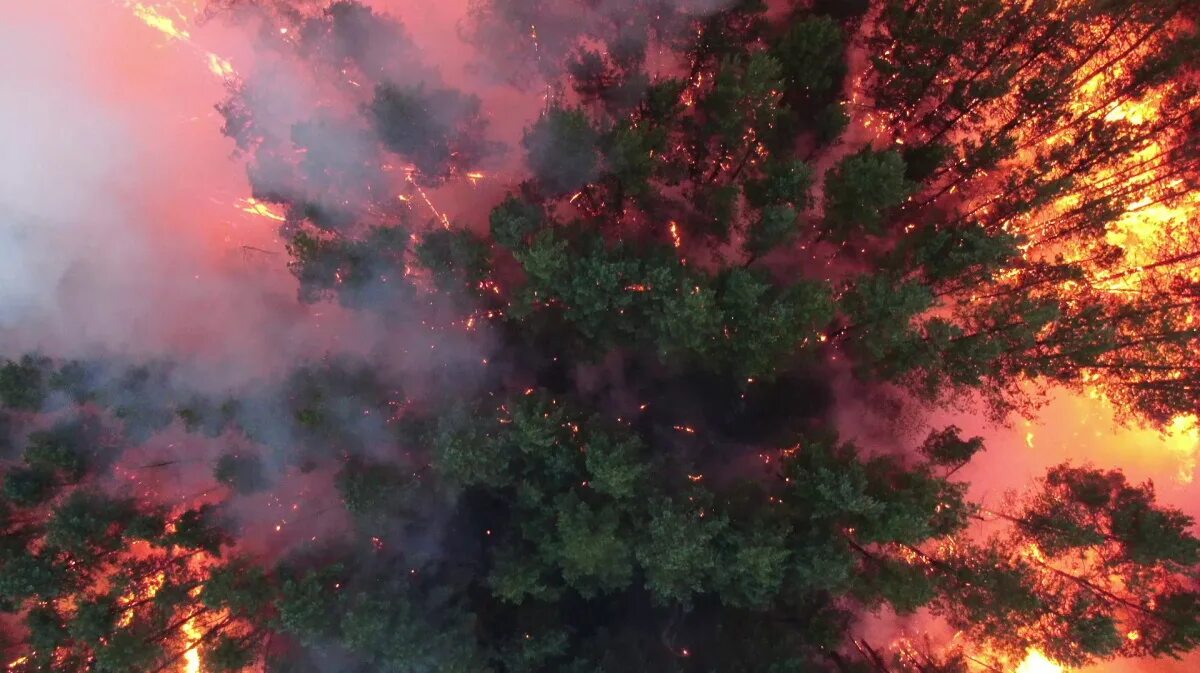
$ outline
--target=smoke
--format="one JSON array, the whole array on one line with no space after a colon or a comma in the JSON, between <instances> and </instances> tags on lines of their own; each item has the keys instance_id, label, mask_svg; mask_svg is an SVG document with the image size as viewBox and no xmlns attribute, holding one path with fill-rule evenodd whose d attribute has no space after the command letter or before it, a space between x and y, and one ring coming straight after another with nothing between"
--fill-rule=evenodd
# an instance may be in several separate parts
<instances>
[{"instance_id":1,"label":"smoke","mask_svg":"<svg viewBox=\"0 0 1200 673\"><path fill-rule=\"evenodd\" d=\"M210 110L221 89L190 50L174 50L117 5L55 2L12 8L18 15L0 27L0 56L19 67L0 72L0 140L5 148L0 185L0 331L7 353L36 349L59 355L117 354L145 359L188 356L219 364L206 370L241 377L250 365L280 364L328 339L306 310L296 308L278 257L265 266L262 256L246 256L243 245L278 253L274 231L232 207L244 189L229 144L219 139L219 117Z\"/></svg>"}]
</instances>

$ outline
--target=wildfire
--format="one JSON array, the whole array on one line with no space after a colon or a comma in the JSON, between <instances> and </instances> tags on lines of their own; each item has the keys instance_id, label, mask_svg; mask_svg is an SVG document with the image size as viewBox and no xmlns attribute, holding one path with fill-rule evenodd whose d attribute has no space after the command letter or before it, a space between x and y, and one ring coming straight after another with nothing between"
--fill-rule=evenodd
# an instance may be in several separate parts
<instances>
[{"instance_id":1,"label":"wildfire","mask_svg":"<svg viewBox=\"0 0 1200 673\"><path fill-rule=\"evenodd\" d=\"M1065 669L1047 658L1039 651L1035 649L1031 649L1020 665L1015 669L1014 673L1064 673Z\"/></svg>"},{"instance_id":2,"label":"wildfire","mask_svg":"<svg viewBox=\"0 0 1200 673\"><path fill-rule=\"evenodd\" d=\"M1027 254L1049 259L1059 255L1077 262L1086 274L1084 279L1064 281L1061 286L1068 297L1096 291L1120 298L1141 294L1153 295L1176 283L1200 283L1200 239L1195 236L1195 222L1200 221L1200 192L1190 188L1183 173L1195 170L1172 156L1177 151L1163 117L1188 107L1195 110L1200 100L1170 108L1169 101L1179 93L1172 84L1165 84L1134 98L1113 95L1127 73L1119 65L1109 68L1088 68L1075 84L1071 110L1078 118L1126 126L1129 133L1145 135L1128 154L1103 163L1079 178L1082 187L1052 203L1045 212L1027 220L1010 220L1005 226L1031 239ZM1195 413L1174 417L1161 432L1161 444L1166 452L1179 458L1178 477L1183 483L1192 483L1200 445L1200 420ZM1098 253L1094 240L1073 238L1080 214L1111 197L1117 214L1107 223L1102 242L1119 252L1117 259ZM1120 400L1111 399L1104 388L1105 370L1084 371L1082 394L1121 413ZM1074 141L1070 128L1039 141L1045 150ZM1164 380L1172 378L1171 371L1146 373ZM1096 53L1095 62L1105 63L1112 54ZM1032 434L1026 434L1026 444L1032 447ZM1192 364L1180 361L1181 368Z\"/></svg>"}]
</instances>

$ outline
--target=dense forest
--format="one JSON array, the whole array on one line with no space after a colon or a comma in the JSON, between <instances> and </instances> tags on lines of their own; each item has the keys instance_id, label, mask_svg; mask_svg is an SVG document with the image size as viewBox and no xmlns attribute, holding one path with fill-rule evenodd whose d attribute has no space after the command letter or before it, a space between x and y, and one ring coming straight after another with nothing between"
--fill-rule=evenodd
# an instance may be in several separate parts
<instances>
[{"instance_id":1,"label":"dense forest","mask_svg":"<svg viewBox=\"0 0 1200 673\"><path fill-rule=\"evenodd\" d=\"M367 317L397 334L420 324L425 375L414 377L382 355L330 351L247 389L186 383L179 362L10 353L0 368L0 649L11 673L455 672L1010 673L1032 653L1064 668L1138 657L1180 657L1200 647L1200 543L1191 518L1112 465L1059 464L996 510L972 499L959 471L989 446L952 424L881 450L840 439L832 417L840 377L941 410L972 405L1000 424L1033 412L1052 387L1107 399L1128 423L1163 429L1200 411L1200 7L1181 0L726 0L476 0L463 22L463 39L489 54L499 80L542 107L515 147L494 139L488 99L450 84L413 54L402 19L353 0L325 4L221 0L209 12L255 22L272 57L302 64L321 87L324 105L282 113L270 103L271 70L232 77L219 109L227 138L245 161L255 207L277 223L299 302ZM282 491L297 478L325 485L337 533L268 553L236 504ZM210 489L166 497L153 487L155 465L129 465L130 452L166 432L226 447L201 466ZM521 171L475 219L444 216L438 201L515 163ZM925 619L926 639L878 640L867 624L881 614Z\"/></svg>"}]
</instances>

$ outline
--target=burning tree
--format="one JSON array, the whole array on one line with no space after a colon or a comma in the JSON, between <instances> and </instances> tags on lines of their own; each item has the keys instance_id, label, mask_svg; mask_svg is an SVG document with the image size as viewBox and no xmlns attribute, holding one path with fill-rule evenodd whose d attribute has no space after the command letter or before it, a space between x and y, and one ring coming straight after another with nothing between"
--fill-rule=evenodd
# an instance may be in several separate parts
<instances>
[{"instance_id":1,"label":"burning tree","mask_svg":"<svg viewBox=\"0 0 1200 673\"><path fill-rule=\"evenodd\" d=\"M3 504L4 551L1 594L7 614L20 616L20 639L6 644L12 671L125 671L198 670L201 653L205 655L207 670L239 671L258 659L265 630L255 622L266 605L262 594L266 587L254 581L255 565L221 556L229 537L214 525L212 508L201 506L175 511L144 505L131 498L108 496L90 486L67 484L78 477L59 469L51 493L41 493L40 503L8 497Z\"/></svg>"},{"instance_id":2,"label":"burning tree","mask_svg":"<svg viewBox=\"0 0 1200 673\"><path fill-rule=\"evenodd\" d=\"M496 346L464 380L414 391L395 362L330 355L235 396L190 389L165 361L127 367L26 356L0 365L0 398L23 460L5 467L0 597L16 623L14 671L308 670L332 659L361 670L550 671L684 670L955 673L1027 660L1082 665L1124 656L1179 656L1200 646L1199 546L1190 520L1117 472L1063 464L997 514L973 502L954 476L983 446L949 426L919 446L869 452L831 433L825 407L840 358L862 382L903 383L928 401L970 392L1000 416L1029 409L1048 384L1075 387L1115 401L1127 417L1161 427L1196 414L1197 189L1196 10L1186 2L882 0L871 7L819 1L771 12L764 2L478 2L472 35L503 36L489 47L522 52L546 85L544 107L513 147L529 171L487 210L452 220L438 205L443 190L475 183L501 149L489 136L487 104L424 65L400 23L357 2L340 0L320 9L251 2L273 58L299 61L314 73L314 109L272 109L267 75L231 80L225 131L248 158L253 198L242 207L278 223L302 301L377 313L389 328L419 324L436 335L462 330ZM231 502L264 496L297 474L327 478L327 498L345 509L344 538L257 563L241 558L205 503L165 508L105 486L119 444L139 444L171 427L223 442L210 476ZM886 609L905 616L926 608L967 636L953 651L874 646L859 636L861 615ZM453 371L431 343L428 371ZM94 428L101 420L120 424L119 442Z\"/></svg>"}]
</instances>

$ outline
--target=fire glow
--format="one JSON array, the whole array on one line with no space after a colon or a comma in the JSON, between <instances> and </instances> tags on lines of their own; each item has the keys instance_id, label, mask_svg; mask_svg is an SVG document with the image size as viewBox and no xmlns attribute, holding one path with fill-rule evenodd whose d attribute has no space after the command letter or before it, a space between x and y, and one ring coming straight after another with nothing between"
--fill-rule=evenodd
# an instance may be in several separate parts
<instances>
[{"instance_id":1,"label":"fire glow","mask_svg":"<svg viewBox=\"0 0 1200 673\"><path fill-rule=\"evenodd\" d=\"M1095 268L1090 283L1110 293L1136 292L1162 272L1160 250L1200 216L1200 192L1167 202L1141 192L1130 196L1120 220L1110 226L1106 240L1122 249L1126 260L1120 272ZM231 61L195 46L187 17L180 11L135 3L126 3L133 15L153 31L201 53L211 74L226 81L238 77ZM1161 435L1160 448L1179 459L1179 481L1189 482L1193 479L1197 453L1200 448L1200 419L1195 415L1181 415L1172 419ZM180 664L186 673L200 673L203 667L200 654L206 619L188 618L182 626L184 648ZM1144 125L1158 118L1157 99L1152 96L1143 101L1124 103L1106 112L1105 121ZM414 178L414 169L405 170L405 180L416 196L398 195L397 200L412 206L418 196L440 226L451 229L450 220ZM260 219L282 223L288 220L279 207L248 197L233 202L233 209ZM1012 673L1064 673L1065 669L1033 649ZM1164 151L1157 143L1128 158L1130 163L1155 164ZM1169 265L1169 269L1180 270L1194 281L1200 281L1200 266L1192 259ZM683 241L679 225L671 220L666 228L672 248L682 250ZM1112 404L1097 387L1091 387L1083 394L1106 409ZM489 177L479 171L458 174L474 187ZM1100 182L1115 179L1117 167L1088 178ZM1081 110L1085 105L1090 86L1100 87L1093 79L1080 90ZM627 292L644 293L654 289L641 283L625 286ZM1079 205L1066 199L1051 210L1058 213ZM690 426L674 425L674 431L693 436L697 431ZM142 592L152 596L163 583L160 575L157 587L151 583ZM1014 228L1027 227L1030 233L1036 231L1037 222L1014 224ZM1034 449L1034 432L1023 435L1026 446ZM467 331L476 329L477 319L472 315L465 323ZM1130 643L1141 637L1135 630L1125 634ZM697 235L688 250L699 250L701 238ZM221 208L230 208L229 195L221 198ZM1028 551L1031 557L1044 558L1034 546ZM125 625L134 618L131 611L122 614ZM701 482L703 475L688 475L690 482ZM530 30L537 50L536 27ZM491 292L500 296L500 288L489 286ZM662 242L662 230L658 227L655 236ZM573 204L581 196L581 192L570 197ZM825 334L817 334L818 341L826 341ZM383 547L378 538L372 538L379 549ZM697 73L697 86L704 75ZM532 396L532 387L524 393ZM691 654L684 648L682 656ZM684 94L691 96L691 87Z\"/></svg>"}]
</instances>

